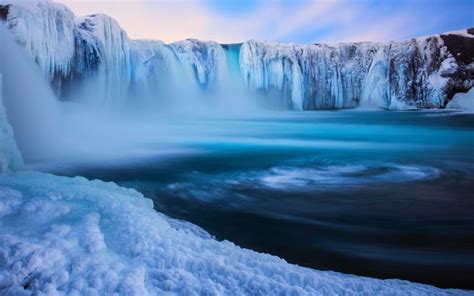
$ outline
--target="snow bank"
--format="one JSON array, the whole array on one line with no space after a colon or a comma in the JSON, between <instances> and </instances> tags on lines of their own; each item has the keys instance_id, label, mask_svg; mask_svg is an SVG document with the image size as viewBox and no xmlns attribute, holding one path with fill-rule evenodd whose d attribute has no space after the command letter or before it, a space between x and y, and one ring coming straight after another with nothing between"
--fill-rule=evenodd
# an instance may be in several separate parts
<instances>
[{"instance_id":1,"label":"snow bank","mask_svg":"<svg viewBox=\"0 0 474 296\"><path fill-rule=\"evenodd\" d=\"M397 280L380 280L328 272L317 271L289 264L279 258L240 248L227 241L218 242L201 229L191 224L170 219L154 210L152 202L133 190L120 187L114 184L88 180L79 177L73 178L60 177L39 173L26 172L0 175L0 293L12 295L46 294L89 295L105 294L142 295L172 292L183 295L242 295L246 294L273 295L381 295L468 295L468 292L457 290L442 290L429 286Z\"/></svg>"},{"instance_id":2,"label":"snow bank","mask_svg":"<svg viewBox=\"0 0 474 296\"><path fill-rule=\"evenodd\" d=\"M474 113L474 88L472 88L466 93L459 93L455 94L451 101L447 104L446 108L449 109L459 109L469 111L473 111Z\"/></svg>"}]
</instances>

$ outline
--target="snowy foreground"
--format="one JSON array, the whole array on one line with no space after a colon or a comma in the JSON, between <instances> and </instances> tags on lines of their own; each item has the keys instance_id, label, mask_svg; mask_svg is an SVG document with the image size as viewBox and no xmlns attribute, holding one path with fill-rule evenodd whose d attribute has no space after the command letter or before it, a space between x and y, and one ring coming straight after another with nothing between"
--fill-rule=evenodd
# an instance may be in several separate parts
<instances>
[{"instance_id":1,"label":"snowy foreground","mask_svg":"<svg viewBox=\"0 0 474 296\"><path fill-rule=\"evenodd\" d=\"M227 241L218 242L201 229L189 223L173 220L155 211L151 200L146 198L136 191L100 181L89 181L81 177L70 178L30 172L4 174L0 176L0 294L16 295L45 294L89 295L118 293L124 295L161 294L166 291L187 295L253 294L266 295L450 295L470 295L467 291L438 289L434 287L397 280L380 280L313 270L289 264L276 257L241 248Z\"/></svg>"}]
</instances>

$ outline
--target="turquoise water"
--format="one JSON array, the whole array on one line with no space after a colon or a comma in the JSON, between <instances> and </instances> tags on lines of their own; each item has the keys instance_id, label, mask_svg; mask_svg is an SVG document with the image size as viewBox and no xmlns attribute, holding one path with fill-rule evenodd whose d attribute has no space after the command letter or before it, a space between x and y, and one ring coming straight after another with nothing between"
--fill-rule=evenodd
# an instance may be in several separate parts
<instances>
[{"instance_id":1,"label":"turquoise water","mask_svg":"<svg viewBox=\"0 0 474 296\"><path fill-rule=\"evenodd\" d=\"M279 256L290 262L314 268L382 278L398 278L445 287L474 288L469 276L474 274L474 201L472 194L474 179L474 116L441 112L372 112L340 111L336 112L284 112L228 119L169 120L160 124L173 132L164 137L159 134L135 145L144 152L124 162L114 162L56 170L56 173L108 180L139 190L154 201L157 210L173 217L190 221L202 227L219 239L227 239L241 246ZM169 152L165 157L159 153L163 149Z\"/></svg>"}]
</instances>

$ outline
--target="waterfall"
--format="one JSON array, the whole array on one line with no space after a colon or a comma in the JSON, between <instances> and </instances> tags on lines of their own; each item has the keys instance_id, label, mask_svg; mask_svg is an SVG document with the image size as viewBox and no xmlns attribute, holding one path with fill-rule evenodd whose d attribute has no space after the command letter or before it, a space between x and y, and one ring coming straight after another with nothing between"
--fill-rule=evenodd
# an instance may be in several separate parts
<instances>
[{"instance_id":1,"label":"waterfall","mask_svg":"<svg viewBox=\"0 0 474 296\"><path fill-rule=\"evenodd\" d=\"M17 43L12 40L11 36L1 24L0 26L0 38L1 42L0 51L0 69L3 79L3 104L6 110L6 114L9 122L13 128L16 142L25 160L30 160L39 157L54 146L57 139L57 131L60 124L58 103L45 77L33 60Z\"/></svg>"}]
</instances>

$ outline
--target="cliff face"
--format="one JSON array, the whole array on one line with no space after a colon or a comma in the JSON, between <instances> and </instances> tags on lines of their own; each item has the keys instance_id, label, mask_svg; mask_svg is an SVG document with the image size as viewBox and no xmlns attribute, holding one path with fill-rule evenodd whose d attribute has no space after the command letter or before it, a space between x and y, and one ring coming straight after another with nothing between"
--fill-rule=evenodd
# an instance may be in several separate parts
<instances>
[{"instance_id":1,"label":"cliff face","mask_svg":"<svg viewBox=\"0 0 474 296\"><path fill-rule=\"evenodd\" d=\"M297 109L326 109L349 108L361 105L373 105L390 109L423 108L443 108L456 92L465 92L473 86L474 79L472 49L474 45L474 35L462 31L435 36L423 37L399 42L381 43L343 43L332 46L320 44L305 45L291 44L280 44L251 41L244 43L240 53L243 76L246 83L249 87L267 92L273 89L277 90L285 104Z\"/></svg>"},{"instance_id":2,"label":"cliff face","mask_svg":"<svg viewBox=\"0 0 474 296\"><path fill-rule=\"evenodd\" d=\"M470 28L461 34L451 33L442 34L441 37L447 49L455 59L459 67L447 77L451 78L445 90L446 98L445 103L451 100L456 93L465 93L474 86L474 28Z\"/></svg>"},{"instance_id":3,"label":"cliff face","mask_svg":"<svg viewBox=\"0 0 474 296\"><path fill-rule=\"evenodd\" d=\"M49 2L40 2L28 7L13 4L0 6L0 18L15 38L33 57L62 99L70 99L77 95L98 103L121 104L138 94L153 100L159 100L166 96L184 94L178 90L185 88L205 92L228 86L229 75L236 72L233 58L235 49L239 49L238 71L242 81L251 92L256 92L286 108L300 110L352 108L361 105L376 106L388 109L443 108L456 93L468 91L474 84L474 29L389 43L343 43L335 45L315 44L304 45L294 44L283 44L249 41L239 46L228 46L195 40L186 40L167 45L159 41L131 40L114 19L104 15L93 15L81 18L75 17L71 11L62 5Z\"/></svg>"}]
</instances>

